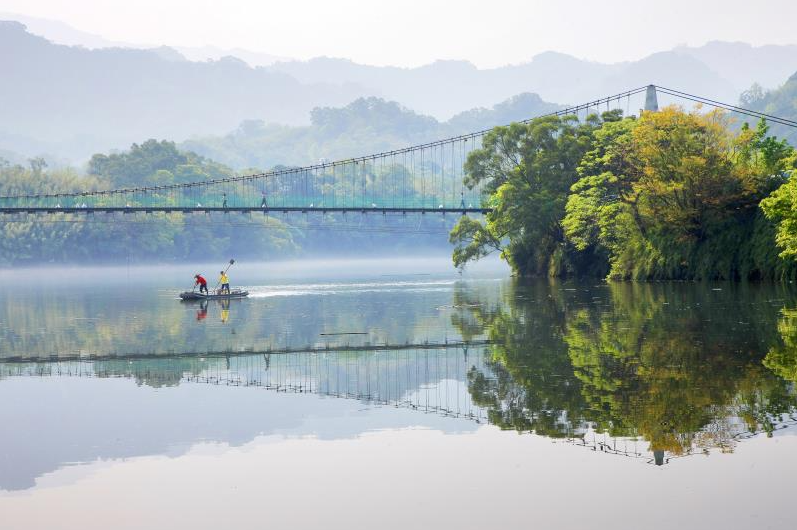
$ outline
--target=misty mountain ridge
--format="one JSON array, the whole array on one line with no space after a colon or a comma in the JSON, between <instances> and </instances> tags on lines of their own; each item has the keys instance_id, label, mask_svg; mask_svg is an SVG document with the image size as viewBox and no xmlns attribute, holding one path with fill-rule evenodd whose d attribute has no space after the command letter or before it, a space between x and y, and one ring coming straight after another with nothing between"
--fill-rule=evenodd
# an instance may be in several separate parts
<instances>
[{"instance_id":1,"label":"misty mountain ridge","mask_svg":"<svg viewBox=\"0 0 797 530\"><path fill-rule=\"evenodd\" d=\"M317 106L341 106L368 94L364 89L347 84L301 83L286 74L251 68L239 59L228 57L212 62L181 61L178 56L165 57L169 49L146 50L123 48L90 49L57 45L29 33L18 22L0 22L0 48L15 52L0 54L0 69L8 82L0 84L0 100L6 103L0 110L0 147L22 153L51 152L56 155L85 159L94 152L129 146L132 142L151 137L182 139L194 134L208 134L230 130L246 119L261 118L278 123L307 124L310 111Z\"/></svg>"},{"instance_id":2,"label":"misty mountain ridge","mask_svg":"<svg viewBox=\"0 0 797 530\"><path fill-rule=\"evenodd\" d=\"M565 104L582 102L652 83L735 103L740 93L756 82L766 87L778 87L797 67L797 46L770 46L754 47L748 44L713 42L697 48L684 47L652 54L640 60L608 64L584 60L558 52L543 52L525 63L481 70L468 61L438 61L418 68L385 67L361 65L350 60L324 57L303 61L279 62L265 68L270 71L285 73L304 83L318 82L323 79L335 83L355 83L378 92L384 97L440 119L446 119L467 108L488 106L522 92L538 93L544 100Z\"/></svg>"},{"instance_id":3,"label":"misty mountain ridge","mask_svg":"<svg viewBox=\"0 0 797 530\"><path fill-rule=\"evenodd\" d=\"M755 82L766 88L775 88L781 85L787 77L797 69L797 45L769 45L755 46L742 42L711 41L701 46L680 45L669 51L681 55L686 55L697 59L733 85L737 94ZM522 68L534 63L537 68L559 70L566 67L583 69L588 72L596 73L600 71L610 72L612 68L619 69L635 61L625 61L614 63L600 63L577 58L560 52L548 51L535 55L528 62L491 69L481 70L467 61L440 61L414 68L361 66L348 59L321 57L307 61L300 61L267 53L239 48L226 48L210 45L200 47L170 46L187 60L196 61L217 60L226 56L237 57L253 67L264 66L274 66L278 69L296 68L295 64L312 63L317 66L326 61L333 61L340 70L326 71L334 76L346 72L343 63L347 62L365 69L384 68L394 68L406 71L432 68L459 63L466 69L487 72L491 70ZM123 47L144 49L163 48L158 46L113 41L97 35L76 29L63 22L10 13L0 13L0 19L16 20L26 25L31 33L41 36L55 43L90 48ZM561 102L567 99L540 94L550 100ZM367 77L359 80L370 88ZM493 104L502 98L495 98L488 103ZM533 91L533 87L524 87L524 91ZM577 100L566 100L571 103Z\"/></svg>"},{"instance_id":4,"label":"misty mountain ridge","mask_svg":"<svg viewBox=\"0 0 797 530\"><path fill-rule=\"evenodd\" d=\"M682 47L654 54L637 61L608 64L587 61L557 52L544 52L526 63L482 70L467 61L440 61L414 68L367 66L349 60L323 57L305 61L280 61L264 67L251 68L242 51L213 60L192 61L186 49L164 46L146 49L110 47L91 49L58 45L30 33L18 22L0 22L0 47L15 52L0 54L0 67L10 82L0 85L0 97L5 103L0 110L0 149L28 156L49 152L55 157L82 161L95 152L123 148L147 138L165 138L180 141L190 138L209 138L236 129L241 123L254 120L277 125L307 126L314 108L342 107L360 98L379 97L444 123L462 115L467 109L488 109L519 94L535 93L555 105L578 103L652 83L734 103L741 92L756 82L766 86L777 86L797 69L797 46L751 46L746 44L714 42L698 48ZM481 128L506 122L487 123L481 118L472 122ZM224 53L209 48L205 53Z\"/></svg>"},{"instance_id":5,"label":"misty mountain ridge","mask_svg":"<svg viewBox=\"0 0 797 530\"><path fill-rule=\"evenodd\" d=\"M168 48L180 54L183 60L200 61L217 60L226 56L235 56L244 61L252 67L269 65L279 61L287 61L291 58L238 48L225 48L209 45L199 47L154 45L110 40L98 35L80 30L60 21L4 12L0 12L0 20L15 21L22 23L31 34L43 37L53 43L69 46L78 46L90 49L115 48L123 48L160 50Z\"/></svg>"}]
</instances>

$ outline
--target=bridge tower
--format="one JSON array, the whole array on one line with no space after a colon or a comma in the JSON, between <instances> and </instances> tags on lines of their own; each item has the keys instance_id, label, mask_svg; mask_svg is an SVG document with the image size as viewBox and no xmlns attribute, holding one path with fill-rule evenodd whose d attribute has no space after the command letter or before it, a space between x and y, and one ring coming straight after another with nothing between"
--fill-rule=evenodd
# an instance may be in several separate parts
<instances>
[{"instance_id":1,"label":"bridge tower","mask_svg":"<svg viewBox=\"0 0 797 530\"><path fill-rule=\"evenodd\" d=\"M659 110L657 98L657 94L655 85L650 84L647 88L646 94L644 111L646 112L650 111L655 112Z\"/></svg>"}]
</instances>

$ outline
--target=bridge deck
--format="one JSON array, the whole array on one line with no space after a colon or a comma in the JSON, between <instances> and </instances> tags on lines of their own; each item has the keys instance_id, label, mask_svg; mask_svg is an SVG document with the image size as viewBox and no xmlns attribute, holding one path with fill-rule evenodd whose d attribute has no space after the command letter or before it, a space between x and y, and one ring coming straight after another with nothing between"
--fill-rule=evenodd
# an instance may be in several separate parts
<instances>
[{"instance_id":1,"label":"bridge deck","mask_svg":"<svg viewBox=\"0 0 797 530\"><path fill-rule=\"evenodd\" d=\"M409 213L476 214L486 214L490 212L491 208L459 208L443 207L433 208L411 207L316 207L243 207L239 206L217 207L177 207L171 206L99 207L0 207L0 214L78 214L101 213L215 213L305 213L313 212L332 213L396 213L405 214Z\"/></svg>"}]
</instances>

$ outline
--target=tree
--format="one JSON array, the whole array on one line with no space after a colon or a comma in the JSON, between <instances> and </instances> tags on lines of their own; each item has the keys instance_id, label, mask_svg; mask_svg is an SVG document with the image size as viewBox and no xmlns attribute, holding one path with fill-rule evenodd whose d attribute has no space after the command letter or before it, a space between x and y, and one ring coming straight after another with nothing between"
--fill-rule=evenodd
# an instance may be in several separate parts
<instances>
[{"instance_id":1,"label":"tree","mask_svg":"<svg viewBox=\"0 0 797 530\"><path fill-rule=\"evenodd\" d=\"M112 187L119 188L166 184L177 182L190 182L231 176L233 172L225 166L205 159L191 152L178 150L174 142L150 139L141 144L133 144L129 151L107 155L103 154L95 154L88 163L88 173L107 179Z\"/></svg>"},{"instance_id":2,"label":"tree","mask_svg":"<svg viewBox=\"0 0 797 530\"><path fill-rule=\"evenodd\" d=\"M601 120L593 115L584 123L578 123L575 117L540 117L527 124L516 123L506 127L497 127L485 135L481 148L470 153L465 164L466 184L471 188L480 183L484 185L487 206L492 208L484 224L464 216L450 233L450 241L456 245L453 256L455 265L461 267L471 260L477 259L497 250L519 275L561 274L574 266L567 260L569 250L562 231L561 222L569 189L578 177L576 170L583 155L590 148L593 134Z\"/></svg>"},{"instance_id":3,"label":"tree","mask_svg":"<svg viewBox=\"0 0 797 530\"><path fill-rule=\"evenodd\" d=\"M741 105L745 107L753 107L766 97L766 95L762 86L757 83L753 83L750 88L741 93L740 100Z\"/></svg>"}]
</instances>

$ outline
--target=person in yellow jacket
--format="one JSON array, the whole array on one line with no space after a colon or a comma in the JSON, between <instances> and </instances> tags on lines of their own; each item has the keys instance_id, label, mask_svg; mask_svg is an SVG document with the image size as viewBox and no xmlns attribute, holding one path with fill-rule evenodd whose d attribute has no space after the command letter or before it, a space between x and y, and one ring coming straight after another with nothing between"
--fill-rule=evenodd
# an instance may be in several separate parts
<instances>
[{"instance_id":1,"label":"person in yellow jacket","mask_svg":"<svg viewBox=\"0 0 797 530\"><path fill-rule=\"evenodd\" d=\"M218 292L223 293L230 294L230 290L229 279L225 271L220 271L220 277L219 281L221 285L220 291Z\"/></svg>"}]
</instances>

